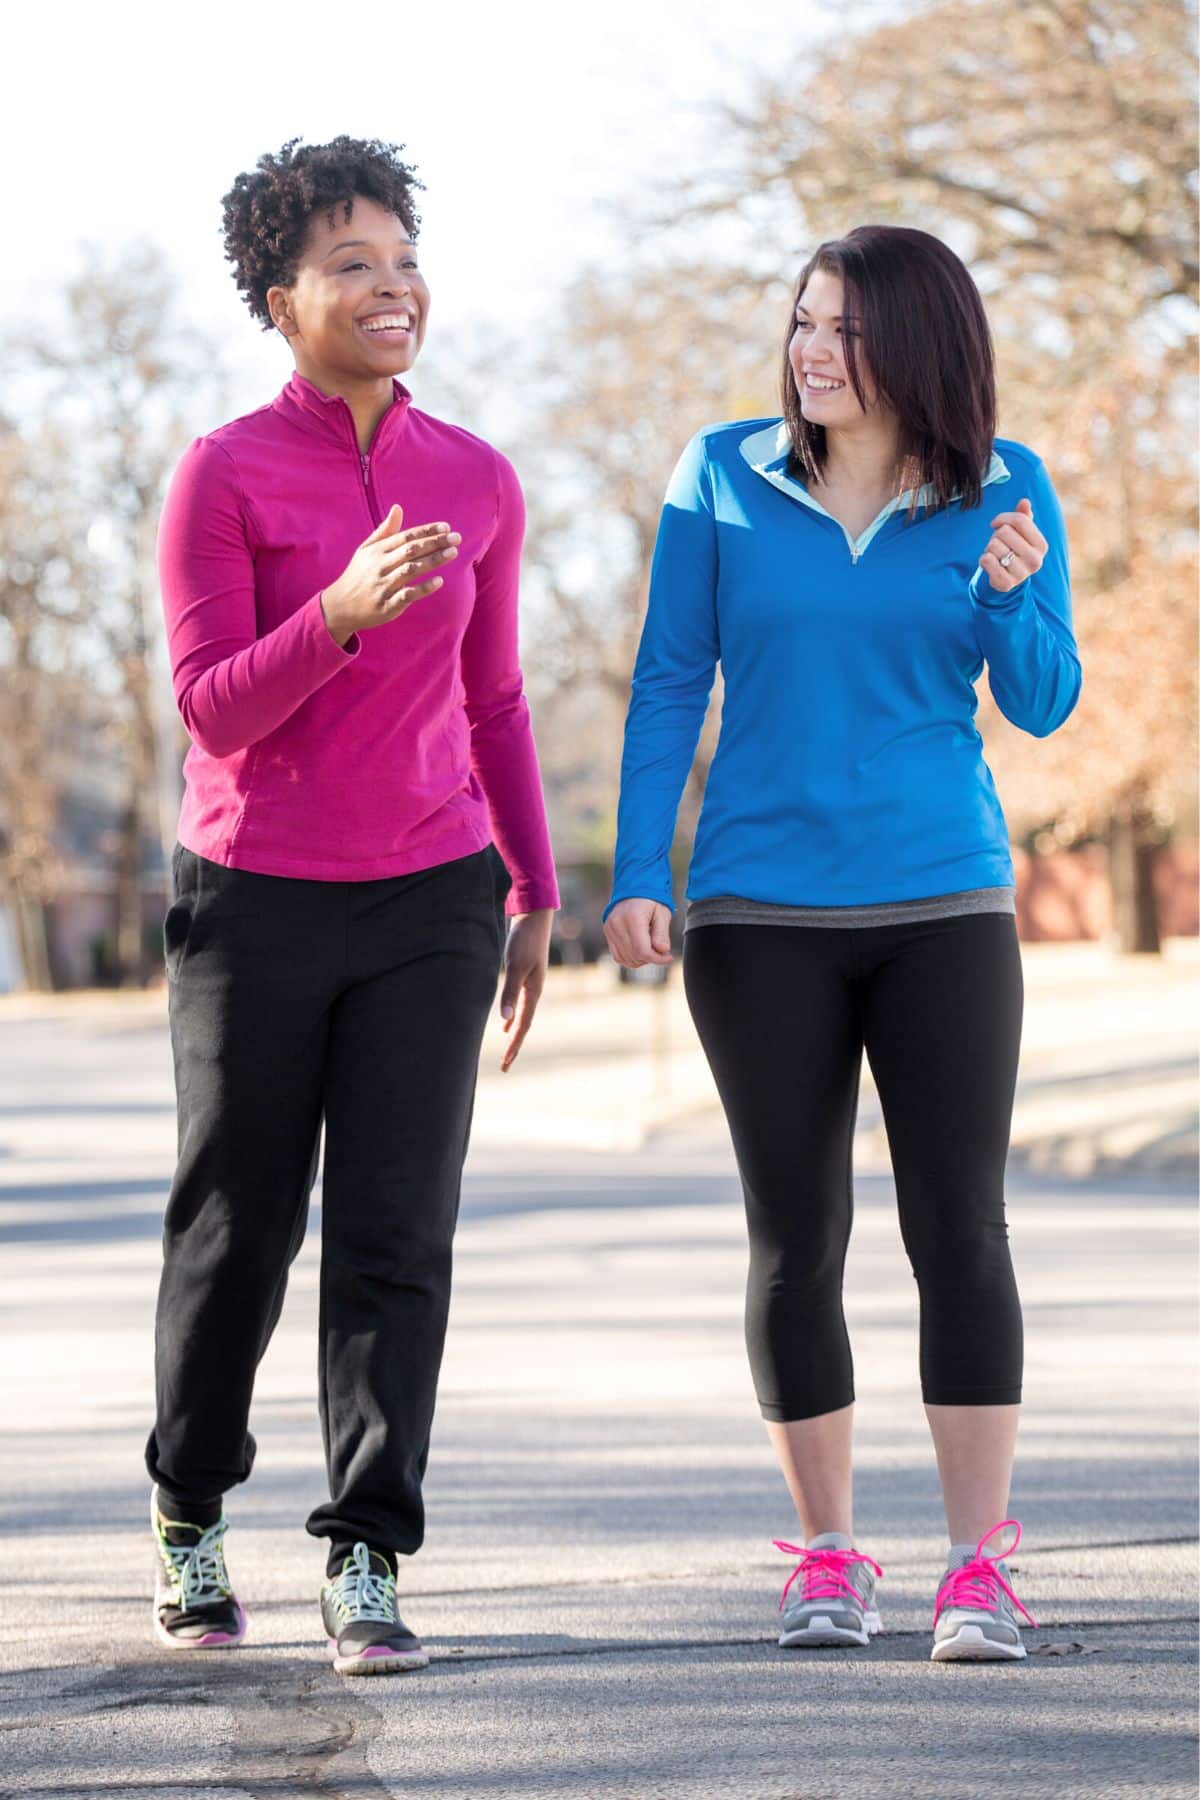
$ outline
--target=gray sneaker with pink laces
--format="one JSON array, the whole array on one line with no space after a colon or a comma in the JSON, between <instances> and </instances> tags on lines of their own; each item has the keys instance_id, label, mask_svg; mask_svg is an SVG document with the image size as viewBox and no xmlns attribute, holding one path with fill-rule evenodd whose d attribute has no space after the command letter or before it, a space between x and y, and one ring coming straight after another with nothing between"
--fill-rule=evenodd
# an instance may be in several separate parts
<instances>
[{"instance_id":1,"label":"gray sneaker with pink laces","mask_svg":"<svg viewBox=\"0 0 1200 1800\"><path fill-rule=\"evenodd\" d=\"M1027 1654L1022 1642L1018 1613L1033 1627L1036 1622L1011 1590L1009 1570L1003 1556L1014 1553L1019 1543L1022 1529L1016 1520L1007 1520L985 1533L976 1546L960 1545L951 1548L947 1569L937 1592L934 1616L934 1640L930 1659L937 1661L1023 1660ZM1014 1528L1016 1536L1005 1553L987 1555L985 1546L1000 1533Z\"/></svg>"},{"instance_id":2,"label":"gray sneaker with pink laces","mask_svg":"<svg viewBox=\"0 0 1200 1800\"><path fill-rule=\"evenodd\" d=\"M865 1646L882 1628L875 1600L875 1581L884 1573L877 1564L854 1548L849 1537L839 1533L825 1533L815 1536L806 1548L775 1539L775 1548L799 1559L784 1588L778 1608L784 1616L779 1646L791 1648Z\"/></svg>"}]
</instances>

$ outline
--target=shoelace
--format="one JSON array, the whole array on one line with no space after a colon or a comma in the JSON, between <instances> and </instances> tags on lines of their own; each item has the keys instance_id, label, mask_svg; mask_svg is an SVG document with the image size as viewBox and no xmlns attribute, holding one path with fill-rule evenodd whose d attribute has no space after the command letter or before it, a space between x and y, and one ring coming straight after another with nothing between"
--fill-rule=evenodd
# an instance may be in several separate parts
<instances>
[{"instance_id":1,"label":"shoelace","mask_svg":"<svg viewBox=\"0 0 1200 1800\"><path fill-rule=\"evenodd\" d=\"M393 1574L381 1575L370 1567L370 1553L366 1543L360 1542L354 1546L352 1558L330 1585L330 1594L341 1623L358 1620L387 1623L396 1623L396 1579Z\"/></svg>"},{"instance_id":2,"label":"shoelace","mask_svg":"<svg viewBox=\"0 0 1200 1800\"><path fill-rule=\"evenodd\" d=\"M989 1611L995 1607L998 1589L1003 1591L1031 1626L1037 1627L1033 1617L1019 1600L997 1566L999 1562L1016 1551L1021 1538L1021 1526L1016 1520L1006 1520L990 1529L979 1541L973 1558L946 1576L937 1594L933 1622L935 1627L943 1611L958 1608L966 1610ZM987 1555L984 1548L996 1535L1010 1528L1015 1529L1015 1538L1007 1550Z\"/></svg>"},{"instance_id":3,"label":"shoelace","mask_svg":"<svg viewBox=\"0 0 1200 1800\"><path fill-rule=\"evenodd\" d=\"M184 1610L230 1598L233 1593L223 1558L223 1539L228 1529L228 1520L222 1519L202 1533L194 1545L173 1545L160 1536L160 1549L169 1568L178 1598L175 1602Z\"/></svg>"},{"instance_id":4,"label":"shoelace","mask_svg":"<svg viewBox=\"0 0 1200 1800\"><path fill-rule=\"evenodd\" d=\"M855 1563L865 1563L881 1578L884 1572L872 1559L853 1549L820 1548L812 1550L780 1540L773 1540L774 1546L783 1553L796 1556L800 1559L784 1587L780 1598L778 1610L783 1610L790 1589L797 1578L802 1578L801 1598L803 1602L822 1599L837 1599L845 1592L861 1604L863 1597L847 1577L846 1570Z\"/></svg>"}]
</instances>

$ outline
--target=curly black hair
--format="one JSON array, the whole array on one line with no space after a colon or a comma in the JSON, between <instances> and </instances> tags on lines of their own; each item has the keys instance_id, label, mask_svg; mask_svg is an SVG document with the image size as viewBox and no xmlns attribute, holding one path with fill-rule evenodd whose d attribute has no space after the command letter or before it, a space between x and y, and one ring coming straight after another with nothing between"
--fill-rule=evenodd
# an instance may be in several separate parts
<instances>
[{"instance_id":1,"label":"curly black hair","mask_svg":"<svg viewBox=\"0 0 1200 1800\"><path fill-rule=\"evenodd\" d=\"M302 146L300 137L287 141L278 153L261 155L254 171L239 174L223 200L225 256L233 265L236 282L251 312L267 330L274 329L266 299L270 287L293 283L311 220L323 209L332 224L339 203L349 221L355 196L367 198L397 215L414 241L421 221L413 206L413 193L422 186L413 168L398 159L403 146L339 135L326 145Z\"/></svg>"}]
</instances>

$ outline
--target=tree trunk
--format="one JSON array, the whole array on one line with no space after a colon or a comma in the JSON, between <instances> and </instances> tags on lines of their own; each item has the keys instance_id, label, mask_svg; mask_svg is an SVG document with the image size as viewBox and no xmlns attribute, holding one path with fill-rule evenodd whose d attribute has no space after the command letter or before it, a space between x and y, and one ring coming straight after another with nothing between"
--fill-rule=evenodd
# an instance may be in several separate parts
<instances>
[{"instance_id":1,"label":"tree trunk","mask_svg":"<svg viewBox=\"0 0 1200 1800\"><path fill-rule=\"evenodd\" d=\"M115 927L117 979L122 988L140 986L142 978L142 936L140 880L142 827L141 811L136 786L122 811L119 829L119 843L115 865Z\"/></svg>"},{"instance_id":2,"label":"tree trunk","mask_svg":"<svg viewBox=\"0 0 1200 1800\"><path fill-rule=\"evenodd\" d=\"M23 892L19 884L14 881L9 888L12 924L24 987L30 991L51 992L54 986L49 956L45 905L40 896Z\"/></svg>"},{"instance_id":3,"label":"tree trunk","mask_svg":"<svg viewBox=\"0 0 1200 1800\"><path fill-rule=\"evenodd\" d=\"M116 906L116 956L119 985L127 987L143 986L147 975L143 930L141 879L147 800L156 800L157 750L147 667L144 662L138 664L135 679L128 681L127 690L135 709L128 745L126 802L121 814L115 872Z\"/></svg>"},{"instance_id":4,"label":"tree trunk","mask_svg":"<svg viewBox=\"0 0 1200 1800\"><path fill-rule=\"evenodd\" d=\"M1160 845L1152 817L1134 802L1123 807L1111 818L1109 835L1110 869L1116 927L1122 952L1136 954L1162 954L1157 898L1154 885L1154 867Z\"/></svg>"}]
</instances>

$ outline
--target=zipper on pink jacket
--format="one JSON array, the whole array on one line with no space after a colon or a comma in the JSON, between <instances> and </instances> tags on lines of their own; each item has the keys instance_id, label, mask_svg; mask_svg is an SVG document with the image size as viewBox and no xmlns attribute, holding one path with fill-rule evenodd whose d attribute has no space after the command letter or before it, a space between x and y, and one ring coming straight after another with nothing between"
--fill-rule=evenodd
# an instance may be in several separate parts
<instances>
[{"instance_id":1,"label":"zipper on pink jacket","mask_svg":"<svg viewBox=\"0 0 1200 1800\"><path fill-rule=\"evenodd\" d=\"M373 526L380 524L380 517L373 499L370 483L370 461L369 452L358 451L359 455L364 487L364 493L368 508L368 513Z\"/></svg>"}]
</instances>

